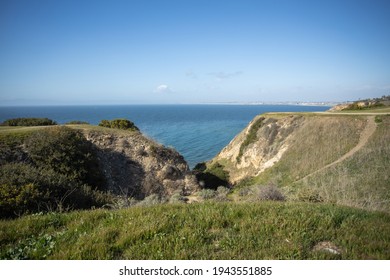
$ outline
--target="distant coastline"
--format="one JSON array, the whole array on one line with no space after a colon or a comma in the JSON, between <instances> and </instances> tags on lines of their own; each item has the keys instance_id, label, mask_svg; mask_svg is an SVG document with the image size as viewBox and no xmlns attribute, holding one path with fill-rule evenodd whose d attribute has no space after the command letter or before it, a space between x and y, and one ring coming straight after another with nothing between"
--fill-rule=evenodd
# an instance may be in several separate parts
<instances>
[{"instance_id":1,"label":"distant coastline","mask_svg":"<svg viewBox=\"0 0 390 280\"><path fill-rule=\"evenodd\" d=\"M0 104L0 108L7 107L55 107L78 106L161 106L200 105L239 105L243 106L260 105L285 105L289 106L293 105L302 106L317 106L332 107L336 105L345 103L348 101L339 102L327 101L319 102L297 101L273 102L272 101L268 102L255 101L251 102L232 101L230 102L226 101L216 102L207 102L185 103L163 103L159 104L155 103L133 103L129 102L121 103L113 101L107 101L106 103L102 102L98 102L89 104L79 103L59 104L55 103L49 104L41 103L43 104L33 104L35 103L28 104L24 103L18 104L13 103L5 104Z\"/></svg>"},{"instance_id":2,"label":"distant coastline","mask_svg":"<svg viewBox=\"0 0 390 280\"><path fill-rule=\"evenodd\" d=\"M215 102L199 103L199 105L285 105L289 106L293 105L302 106L318 106L331 107L345 102L311 102L291 101L287 101L285 102ZM196 104L188 104L191 105L198 105ZM187 104L183 104L181 105L185 105Z\"/></svg>"}]
</instances>

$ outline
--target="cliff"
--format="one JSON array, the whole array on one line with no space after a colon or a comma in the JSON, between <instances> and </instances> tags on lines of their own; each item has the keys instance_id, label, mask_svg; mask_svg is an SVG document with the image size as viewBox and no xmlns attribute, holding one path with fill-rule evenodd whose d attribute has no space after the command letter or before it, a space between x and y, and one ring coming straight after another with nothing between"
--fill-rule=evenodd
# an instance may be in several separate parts
<instances>
[{"instance_id":1,"label":"cliff","mask_svg":"<svg viewBox=\"0 0 390 280\"><path fill-rule=\"evenodd\" d=\"M262 116L258 116L219 153L213 161L221 161L228 171L231 183L235 184L244 178L248 177L252 177L257 175L266 169L274 165L281 157L287 149L289 145L292 132L303 124L303 119L299 116L292 115L285 118L276 119Z\"/></svg>"},{"instance_id":2,"label":"cliff","mask_svg":"<svg viewBox=\"0 0 390 280\"><path fill-rule=\"evenodd\" d=\"M114 193L139 198L143 198L152 194L157 194L163 196L169 196L176 191L188 194L198 189L198 185L195 177L190 174L188 165L182 156L175 150L164 146L146 137L139 132L135 131L127 131L97 127L83 126L79 126L88 141L92 143L96 151L97 157L107 183L107 188Z\"/></svg>"},{"instance_id":3,"label":"cliff","mask_svg":"<svg viewBox=\"0 0 390 280\"><path fill-rule=\"evenodd\" d=\"M383 114L372 115L354 114L344 115L327 113L317 114L310 113L278 114L259 115L221 151L214 159L207 163L208 167L219 163L227 174L231 184L235 186L236 190L241 190L254 186L263 186L270 185L278 187L290 200L313 201L321 201L377 210L390 211L390 145L390 116Z\"/></svg>"}]
</instances>

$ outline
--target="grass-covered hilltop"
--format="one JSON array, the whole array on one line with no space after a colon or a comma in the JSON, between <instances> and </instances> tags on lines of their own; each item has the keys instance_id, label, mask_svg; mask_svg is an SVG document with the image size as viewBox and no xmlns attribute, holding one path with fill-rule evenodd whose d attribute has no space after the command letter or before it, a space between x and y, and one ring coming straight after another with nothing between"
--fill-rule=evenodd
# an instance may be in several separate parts
<instances>
[{"instance_id":1,"label":"grass-covered hilltop","mask_svg":"<svg viewBox=\"0 0 390 280\"><path fill-rule=\"evenodd\" d=\"M200 163L191 171L182 156L172 148L167 148L144 136L130 120L102 120L98 127L79 121L74 121L62 126L49 119L28 119L22 118L5 121L0 128L0 259L390 259L390 117L389 96L376 99L354 102L320 113L269 113L258 116L214 158L208 162Z\"/></svg>"}]
</instances>

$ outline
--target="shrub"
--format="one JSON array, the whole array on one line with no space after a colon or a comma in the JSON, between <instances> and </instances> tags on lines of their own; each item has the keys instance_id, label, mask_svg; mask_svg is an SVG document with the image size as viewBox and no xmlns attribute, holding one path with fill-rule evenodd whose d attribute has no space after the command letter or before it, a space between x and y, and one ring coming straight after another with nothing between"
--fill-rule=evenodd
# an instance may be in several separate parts
<instances>
[{"instance_id":1,"label":"shrub","mask_svg":"<svg viewBox=\"0 0 390 280\"><path fill-rule=\"evenodd\" d=\"M113 209L123 209L131 207L136 205L140 202L139 201L132 197L122 196L117 196L111 200L113 202L104 206Z\"/></svg>"},{"instance_id":2,"label":"shrub","mask_svg":"<svg viewBox=\"0 0 390 280\"><path fill-rule=\"evenodd\" d=\"M144 198L144 200L140 201L138 204L138 205L143 206L150 206L160 204L166 202L166 200L158 195L159 194L152 194Z\"/></svg>"},{"instance_id":3,"label":"shrub","mask_svg":"<svg viewBox=\"0 0 390 280\"><path fill-rule=\"evenodd\" d=\"M383 121L381 117L377 115L376 117L375 115L375 122L378 123L382 123Z\"/></svg>"},{"instance_id":4,"label":"shrub","mask_svg":"<svg viewBox=\"0 0 390 280\"><path fill-rule=\"evenodd\" d=\"M136 127L134 123L126 119L115 119L110 121L108 120L102 120L99 124L99 126L110 128L118 129L135 131L139 131L138 127Z\"/></svg>"},{"instance_id":5,"label":"shrub","mask_svg":"<svg viewBox=\"0 0 390 280\"><path fill-rule=\"evenodd\" d=\"M216 195L216 191L215 191L211 189L202 189L200 192L200 197L206 200L214 198Z\"/></svg>"},{"instance_id":6,"label":"shrub","mask_svg":"<svg viewBox=\"0 0 390 280\"><path fill-rule=\"evenodd\" d=\"M299 189L296 197L299 201L308 202L312 202L316 203L319 202L323 202L324 200L321 196L317 189L309 188L302 188L300 189Z\"/></svg>"},{"instance_id":7,"label":"shrub","mask_svg":"<svg viewBox=\"0 0 390 280\"><path fill-rule=\"evenodd\" d=\"M102 189L104 185L104 179L99 167L98 162L91 143L87 141L81 132L65 127L55 127L53 128L40 130L32 134L25 142L28 154L36 166L51 169L60 174L66 175L68 177Z\"/></svg>"},{"instance_id":8,"label":"shrub","mask_svg":"<svg viewBox=\"0 0 390 280\"><path fill-rule=\"evenodd\" d=\"M29 136L25 135L21 135L13 133L8 134L0 134L0 165L11 162L23 162L28 161L28 157L26 153L23 148L23 144L24 140Z\"/></svg>"},{"instance_id":9,"label":"shrub","mask_svg":"<svg viewBox=\"0 0 390 280\"><path fill-rule=\"evenodd\" d=\"M230 190L229 188L223 186L219 186L216 191L215 200L220 201L227 201L229 200L227 196L229 194Z\"/></svg>"},{"instance_id":10,"label":"shrub","mask_svg":"<svg viewBox=\"0 0 390 280\"><path fill-rule=\"evenodd\" d=\"M11 217L18 215L43 211L63 211L73 209L88 209L92 207L99 207L111 202L112 198L110 195L94 190L90 186L84 185L80 182L58 173L50 169L41 169L27 164L19 163L7 164L0 167L0 217Z\"/></svg>"},{"instance_id":11,"label":"shrub","mask_svg":"<svg viewBox=\"0 0 390 280\"><path fill-rule=\"evenodd\" d=\"M6 126L45 126L56 125L58 124L54 121L50 119L46 118L15 118L13 119L9 119L3 122L1 125Z\"/></svg>"},{"instance_id":12,"label":"shrub","mask_svg":"<svg viewBox=\"0 0 390 280\"><path fill-rule=\"evenodd\" d=\"M33 213L38 211L39 207L39 202L43 201L48 199L47 194L39 190L39 187L32 183L19 186L4 184L0 185L0 217L11 217L15 215L19 216L25 213Z\"/></svg>"},{"instance_id":13,"label":"shrub","mask_svg":"<svg viewBox=\"0 0 390 280\"><path fill-rule=\"evenodd\" d=\"M67 125L82 124L89 124L89 123L85 121L81 121L75 120L74 121L70 121L65 124Z\"/></svg>"},{"instance_id":14,"label":"shrub","mask_svg":"<svg viewBox=\"0 0 390 280\"><path fill-rule=\"evenodd\" d=\"M173 193L169 199L169 203L175 204L178 203L186 203L188 200L188 198L184 197L181 193L181 191L177 191Z\"/></svg>"},{"instance_id":15,"label":"shrub","mask_svg":"<svg viewBox=\"0 0 390 280\"><path fill-rule=\"evenodd\" d=\"M286 199L279 189L275 186L272 185L270 186L259 187L258 199L262 200L283 201Z\"/></svg>"}]
</instances>

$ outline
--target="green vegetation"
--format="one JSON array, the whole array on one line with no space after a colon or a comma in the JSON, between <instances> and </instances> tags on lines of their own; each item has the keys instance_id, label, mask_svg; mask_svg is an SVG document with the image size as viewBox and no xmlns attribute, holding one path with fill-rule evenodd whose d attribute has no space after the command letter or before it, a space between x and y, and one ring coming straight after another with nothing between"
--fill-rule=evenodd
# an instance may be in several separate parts
<instances>
[{"instance_id":1,"label":"green vegetation","mask_svg":"<svg viewBox=\"0 0 390 280\"><path fill-rule=\"evenodd\" d=\"M383 122L382 117L377 115L376 117L375 115L375 122L378 123L382 123Z\"/></svg>"},{"instance_id":2,"label":"green vegetation","mask_svg":"<svg viewBox=\"0 0 390 280\"><path fill-rule=\"evenodd\" d=\"M390 259L390 253L388 249L390 245L390 214L380 213L322 204L268 202L256 203L206 203L186 205L187 204L160 205L148 207L137 207L121 210L106 210L78 211L62 214L55 213L27 216L14 220L0 221L0 258L5 259ZM339 254L314 249L322 242L329 242L338 248Z\"/></svg>"},{"instance_id":3,"label":"green vegetation","mask_svg":"<svg viewBox=\"0 0 390 280\"><path fill-rule=\"evenodd\" d=\"M363 100L356 101L350 104L345 108L341 111L358 110L372 110L381 109L384 107L389 107L390 105L390 95L386 96L383 96L380 98L367 99Z\"/></svg>"},{"instance_id":4,"label":"green vegetation","mask_svg":"<svg viewBox=\"0 0 390 280\"><path fill-rule=\"evenodd\" d=\"M134 123L128 120L124 119L115 119L110 121L108 120L102 120L99 124L99 126L110 128L126 130L139 131L138 127L136 127Z\"/></svg>"},{"instance_id":5,"label":"green vegetation","mask_svg":"<svg viewBox=\"0 0 390 280\"><path fill-rule=\"evenodd\" d=\"M0 251L0 259L390 259L390 229L390 144L390 115L376 115L375 120L376 129L365 145L343 161L336 161L356 146L367 123L367 116L301 114L304 118L289 137L288 148L279 161L256 177L248 178L232 188L229 182L229 170L235 166L226 160L198 164L193 172L204 188L186 197L183 191L177 191L169 198L151 194L141 201L125 196L113 196L105 192L105 185L93 146L84 137L80 129L91 129L78 123L70 127L0 127L0 220ZM253 122L240 148L240 158L248 147L258 140L259 128L268 144L278 143L273 125L261 117ZM123 134L138 130L133 123L125 120L103 121L95 130L110 132L108 128L125 129L117 132ZM152 153L165 157L164 153L171 153L156 145L151 148ZM185 201L204 201L186 205ZM96 209L104 206L116 210Z\"/></svg>"},{"instance_id":6,"label":"green vegetation","mask_svg":"<svg viewBox=\"0 0 390 280\"><path fill-rule=\"evenodd\" d=\"M326 168L324 167L338 160L358 144L361 133L365 127L368 120L366 116L348 115L340 115L336 116L311 116L300 129L295 131L288 148L279 161L274 165L257 176L244 179L234 186L234 197L240 200L251 201L256 193L250 189L258 185L266 186L271 185L278 186L286 199L292 201L333 203L371 210L390 212L390 157L390 115L379 115L375 116L376 129L373 135L369 138L367 143L349 157ZM239 194L249 192L248 196Z\"/></svg>"},{"instance_id":7,"label":"green vegetation","mask_svg":"<svg viewBox=\"0 0 390 280\"><path fill-rule=\"evenodd\" d=\"M91 144L84 137L80 132L69 128L56 126L51 128L27 130L19 134L17 130L0 134L0 148L1 152L0 161L0 217L14 217L29 213L34 213L42 211L64 211L74 209L86 209L103 206L111 200L111 196L97 190L104 190L105 183Z\"/></svg>"},{"instance_id":8,"label":"green vegetation","mask_svg":"<svg viewBox=\"0 0 390 280\"><path fill-rule=\"evenodd\" d=\"M54 125L58 124L54 121L47 118L17 118L13 119L9 119L5 121L0 125L4 126L45 126Z\"/></svg>"},{"instance_id":9,"label":"green vegetation","mask_svg":"<svg viewBox=\"0 0 390 280\"><path fill-rule=\"evenodd\" d=\"M78 125L85 124L89 124L89 123L85 121L81 121L75 120L74 121L70 121L65 124L68 125Z\"/></svg>"},{"instance_id":10,"label":"green vegetation","mask_svg":"<svg viewBox=\"0 0 390 280\"><path fill-rule=\"evenodd\" d=\"M290 189L292 197L297 196L303 191L311 190L312 193L316 193L326 202L336 203L361 208L390 212L390 144L390 116L380 116L382 121L377 123L377 127L375 132L370 139L368 143L357 152L349 158L329 168L323 170L301 181L291 184Z\"/></svg>"},{"instance_id":11,"label":"green vegetation","mask_svg":"<svg viewBox=\"0 0 390 280\"><path fill-rule=\"evenodd\" d=\"M26 149L33 163L37 166L44 169L49 168L60 174L66 175L71 178L93 186L98 186L103 188L104 184L104 180L99 168L91 143L87 141L80 131L74 130L67 127L55 127L50 129L40 130L33 133L25 142Z\"/></svg>"},{"instance_id":12,"label":"green vegetation","mask_svg":"<svg viewBox=\"0 0 390 280\"><path fill-rule=\"evenodd\" d=\"M244 151L248 146L256 141L257 141L257 133L259 129L263 126L263 122L265 119L264 117L260 117L251 125L248 133L245 140L244 141L241 145L240 148L239 153L236 160L239 163L243 154Z\"/></svg>"},{"instance_id":13,"label":"green vegetation","mask_svg":"<svg viewBox=\"0 0 390 280\"><path fill-rule=\"evenodd\" d=\"M267 185L286 186L336 160L353 148L359 142L359 134L365 125L365 117L347 116L310 116L310 121L307 121L301 129L295 131L290 145L288 149L284 154L280 161L270 168L267 169L258 176L242 181L238 187L246 185Z\"/></svg>"},{"instance_id":14,"label":"green vegetation","mask_svg":"<svg viewBox=\"0 0 390 280\"><path fill-rule=\"evenodd\" d=\"M230 201L229 197L228 199L228 194L230 193L230 189L226 187L222 186L219 186L216 190L210 189L203 189L199 192L199 196L204 200L208 200L219 201L219 202L224 201Z\"/></svg>"},{"instance_id":15,"label":"green vegetation","mask_svg":"<svg viewBox=\"0 0 390 280\"><path fill-rule=\"evenodd\" d=\"M352 110L364 110L377 108L384 107L385 105L381 103L375 103L371 104L368 102L354 102L346 107L343 111ZM361 104L362 103L364 104Z\"/></svg>"}]
</instances>

